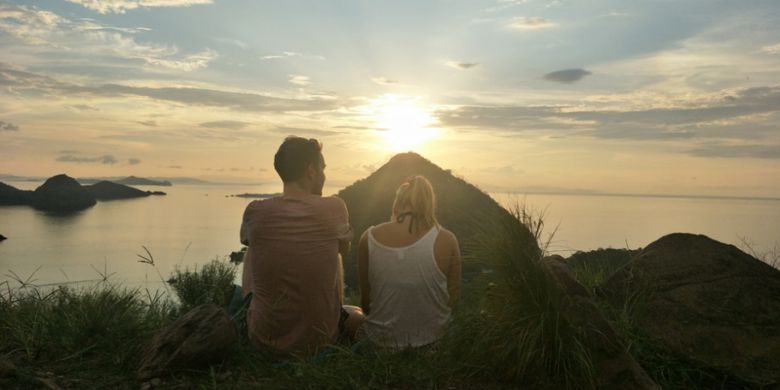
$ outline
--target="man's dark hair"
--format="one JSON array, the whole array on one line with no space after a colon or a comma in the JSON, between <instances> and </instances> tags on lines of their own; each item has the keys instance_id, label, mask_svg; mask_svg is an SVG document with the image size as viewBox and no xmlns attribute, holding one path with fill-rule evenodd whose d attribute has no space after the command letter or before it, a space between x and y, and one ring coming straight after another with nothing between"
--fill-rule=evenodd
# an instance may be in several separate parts
<instances>
[{"instance_id":1,"label":"man's dark hair","mask_svg":"<svg viewBox=\"0 0 780 390\"><path fill-rule=\"evenodd\" d=\"M321 155L322 145L317 139L307 139L295 136L288 136L279 148L274 158L274 168L281 178L283 182L290 182L295 181L303 177L309 164L319 164L321 160Z\"/></svg>"}]
</instances>

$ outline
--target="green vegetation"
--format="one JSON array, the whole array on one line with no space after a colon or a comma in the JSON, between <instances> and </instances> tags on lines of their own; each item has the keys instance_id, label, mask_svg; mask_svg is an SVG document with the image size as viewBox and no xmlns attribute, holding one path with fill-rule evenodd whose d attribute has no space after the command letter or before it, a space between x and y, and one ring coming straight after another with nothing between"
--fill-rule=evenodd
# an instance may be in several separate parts
<instances>
[{"instance_id":1,"label":"green vegetation","mask_svg":"<svg viewBox=\"0 0 780 390\"><path fill-rule=\"evenodd\" d=\"M215 259L205 265L199 270L196 265L191 271L188 266L182 270L177 266L168 281L179 299L181 310L185 312L201 304L210 303L223 307L228 307L234 291L234 281L236 274L236 266L226 262Z\"/></svg>"},{"instance_id":2,"label":"green vegetation","mask_svg":"<svg viewBox=\"0 0 780 390\"><path fill-rule=\"evenodd\" d=\"M444 338L433 348L392 353L365 345L333 347L329 353L313 359L281 361L271 353L251 347L244 340L229 359L209 369L177 372L163 379L165 386L188 388L515 388L597 388L592 348L579 325L564 319L564 294L540 264L548 240L543 240L543 219L519 207L505 216L479 225L473 239L465 244L469 255L466 261L488 270L464 285L463 299ZM195 305L209 301L226 308L236 268L228 262L215 260L199 268L174 270L170 284L179 301L141 289L125 289L111 284L106 271L100 284L80 289L61 287L47 290L26 286L14 289L7 283L0 285L0 359L10 360L18 367L12 376L0 377L0 388L34 388L51 379L63 387L124 389L139 387L134 376L141 349L158 330ZM746 384L718 372L702 368L680 356L674 356L657 347L635 327L632 319L642 307L640 295L621 308L610 307L606 302L595 301L626 341L630 352L662 388L743 388ZM576 266L588 271L585 284L595 286L596 275L605 275L604 263L589 266L587 258L600 258L592 253L574 255L583 262ZM147 252L140 261L154 267L154 258ZM632 253L620 253L608 250L609 258L621 258Z\"/></svg>"}]
</instances>

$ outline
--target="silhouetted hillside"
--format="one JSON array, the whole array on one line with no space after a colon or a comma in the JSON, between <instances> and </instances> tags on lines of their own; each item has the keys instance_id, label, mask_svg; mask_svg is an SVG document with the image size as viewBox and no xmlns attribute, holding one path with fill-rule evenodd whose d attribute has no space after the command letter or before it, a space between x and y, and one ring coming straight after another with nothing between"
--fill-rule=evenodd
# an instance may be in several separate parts
<instances>
[{"instance_id":1,"label":"silhouetted hillside","mask_svg":"<svg viewBox=\"0 0 780 390\"><path fill-rule=\"evenodd\" d=\"M397 187L408 177L414 175L423 175L432 183L437 199L437 218L442 225L457 235L464 254L468 255L469 244L478 233L488 231L503 218L511 218L510 214L486 193L415 153L396 154L392 159L369 176L341 190L338 194L346 203L350 214L350 222L355 232L355 238L350 256L345 259L345 281L351 287L355 287L357 283L356 249L359 238L368 227L385 222L390 219L392 205ZM464 264L464 275L467 277L480 271L481 264Z\"/></svg>"},{"instance_id":2,"label":"silhouetted hillside","mask_svg":"<svg viewBox=\"0 0 780 390\"><path fill-rule=\"evenodd\" d=\"M98 200L107 200L124 199L144 197L155 194L149 191L140 190L129 186L108 181L102 181L95 184L83 187Z\"/></svg>"},{"instance_id":3,"label":"silhouetted hillside","mask_svg":"<svg viewBox=\"0 0 780 390\"><path fill-rule=\"evenodd\" d=\"M0 183L0 205L26 205L30 204L32 193L32 191L26 190L20 190L14 187L1 182Z\"/></svg>"},{"instance_id":4,"label":"silhouetted hillside","mask_svg":"<svg viewBox=\"0 0 780 390\"><path fill-rule=\"evenodd\" d=\"M37 209L45 211L60 212L69 212L82 210L94 206L96 202L95 198L83 187L74 179L64 174L60 174L47 179L44 183L33 192L31 204Z\"/></svg>"}]
</instances>

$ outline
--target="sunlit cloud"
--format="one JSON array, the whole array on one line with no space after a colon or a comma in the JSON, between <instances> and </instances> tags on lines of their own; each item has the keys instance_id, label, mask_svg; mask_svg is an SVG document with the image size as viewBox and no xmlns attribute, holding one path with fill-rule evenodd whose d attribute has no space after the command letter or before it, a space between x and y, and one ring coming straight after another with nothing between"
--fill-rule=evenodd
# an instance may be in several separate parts
<instances>
[{"instance_id":1,"label":"sunlit cloud","mask_svg":"<svg viewBox=\"0 0 780 390\"><path fill-rule=\"evenodd\" d=\"M221 121L213 121L201 123L198 126L206 128L227 129L242 129L250 125L250 123L246 122L231 120L225 120Z\"/></svg>"},{"instance_id":2,"label":"sunlit cloud","mask_svg":"<svg viewBox=\"0 0 780 390\"><path fill-rule=\"evenodd\" d=\"M278 127L272 130L273 132L282 134L287 135L308 136L317 137L324 137L336 135L341 134L341 132L324 130L312 128L292 127Z\"/></svg>"},{"instance_id":3,"label":"sunlit cloud","mask_svg":"<svg viewBox=\"0 0 780 390\"><path fill-rule=\"evenodd\" d=\"M212 0L66 0L66 1L77 4L102 14L111 13L124 13L127 11L142 8L169 7L185 7L195 5L208 4L212 4Z\"/></svg>"},{"instance_id":4,"label":"sunlit cloud","mask_svg":"<svg viewBox=\"0 0 780 390\"><path fill-rule=\"evenodd\" d=\"M496 12L505 10L505 9L528 3L528 0L498 0L496 5L488 8L484 9L484 12Z\"/></svg>"},{"instance_id":5,"label":"sunlit cloud","mask_svg":"<svg viewBox=\"0 0 780 390\"><path fill-rule=\"evenodd\" d=\"M373 77L375 78L371 78L371 81L376 84L386 86L394 85L398 84L398 81L384 77Z\"/></svg>"},{"instance_id":6,"label":"sunlit cloud","mask_svg":"<svg viewBox=\"0 0 780 390\"><path fill-rule=\"evenodd\" d=\"M296 52L286 51L279 54L274 54L261 56L260 59L265 60L273 60L289 58L301 58L306 59L325 60L326 58L320 55L313 55Z\"/></svg>"},{"instance_id":7,"label":"sunlit cloud","mask_svg":"<svg viewBox=\"0 0 780 390\"><path fill-rule=\"evenodd\" d=\"M728 158L747 158L770 159L780 159L780 145L750 144L739 144L735 145L723 144L710 144L688 151L693 156L705 157Z\"/></svg>"},{"instance_id":8,"label":"sunlit cloud","mask_svg":"<svg viewBox=\"0 0 780 390\"><path fill-rule=\"evenodd\" d=\"M509 25L510 28L521 30L534 30L550 28L557 26L558 25L544 18L540 17L520 17L512 20Z\"/></svg>"},{"instance_id":9,"label":"sunlit cloud","mask_svg":"<svg viewBox=\"0 0 780 390\"><path fill-rule=\"evenodd\" d=\"M56 161L61 162L75 163L84 164L94 164L113 165L118 162L117 158L113 155L108 154L104 155L91 157L85 156L81 156L70 154L64 154L56 158Z\"/></svg>"},{"instance_id":10,"label":"sunlit cloud","mask_svg":"<svg viewBox=\"0 0 780 390\"><path fill-rule=\"evenodd\" d=\"M158 125L156 121L152 120L149 120L145 121L136 121L138 122L135 122L148 127L157 127Z\"/></svg>"},{"instance_id":11,"label":"sunlit cloud","mask_svg":"<svg viewBox=\"0 0 780 390\"><path fill-rule=\"evenodd\" d=\"M780 43L777 44L765 46L761 49L762 52L770 54L780 54Z\"/></svg>"},{"instance_id":12,"label":"sunlit cloud","mask_svg":"<svg viewBox=\"0 0 780 390\"><path fill-rule=\"evenodd\" d=\"M67 19L51 12L32 7L5 5L0 5L0 31L14 37L19 43L37 46L46 46L52 49L94 56L103 56L107 55L126 60L141 60L147 64L164 68L187 72L207 67L209 63L218 57L215 51L207 49L194 53L182 53L178 46L153 43L141 43L133 36L148 30L143 28L122 28L105 25L89 19Z\"/></svg>"},{"instance_id":13,"label":"sunlit cloud","mask_svg":"<svg viewBox=\"0 0 780 390\"><path fill-rule=\"evenodd\" d=\"M0 122L0 131L17 131L19 130L19 126L9 122L1 121Z\"/></svg>"},{"instance_id":14,"label":"sunlit cloud","mask_svg":"<svg viewBox=\"0 0 780 390\"><path fill-rule=\"evenodd\" d=\"M42 93L72 97L77 96L89 96L115 98L133 96L145 97L161 101L165 101L197 106L203 106L222 107L242 111L271 112L300 111L316 111L333 109L338 106L338 100L327 98L291 98L277 97L250 92L229 91L203 88L175 87L139 87L115 84L83 85L63 82L53 78L13 68L6 64L0 63L0 86L12 86L19 93L38 94Z\"/></svg>"},{"instance_id":15,"label":"sunlit cloud","mask_svg":"<svg viewBox=\"0 0 780 390\"><path fill-rule=\"evenodd\" d=\"M686 141L690 143L694 140L755 140L763 134L770 135L780 124L780 86L771 86L714 92L711 98L679 103L673 107L626 110L625 108L615 109L591 109L581 106L499 106L495 105L463 106L454 109L440 110L435 114L444 126L490 129L507 132L544 132L561 136L622 140ZM780 144L772 144L780 140L768 140L764 146L724 146L717 144L695 149L689 153L699 156L739 157L748 155L759 158L774 158L772 154ZM751 131L744 130L747 124Z\"/></svg>"},{"instance_id":16,"label":"sunlit cloud","mask_svg":"<svg viewBox=\"0 0 780 390\"><path fill-rule=\"evenodd\" d=\"M578 68L573 69L567 69L553 72L545 74L543 77L546 80L560 83L569 84L579 81L585 77L592 74L591 72L584 69Z\"/></svg>"},{"instance_id":17,"label":"sunlit cloud","mask_svg":"<svg viewBox=\"0 0 780 390\"><path fill-rule=\"evenodd\" d=\"M452 61L446 61L445 65L452 68L460 70L466 70L471 69L479 65L480 64L472 62Z\"/></svg>"},{"instance_id":18,"label":"sunlit cloud","mask_svg":"<svg viewBox=\"0 0 780 390\"><path fill-rule=\"evenodd\" d=\"M300 86L306 86L310 85L310 80L308 76L300 75L288 75L288 81L292 84Z\"/></svg>"}]
</instances>

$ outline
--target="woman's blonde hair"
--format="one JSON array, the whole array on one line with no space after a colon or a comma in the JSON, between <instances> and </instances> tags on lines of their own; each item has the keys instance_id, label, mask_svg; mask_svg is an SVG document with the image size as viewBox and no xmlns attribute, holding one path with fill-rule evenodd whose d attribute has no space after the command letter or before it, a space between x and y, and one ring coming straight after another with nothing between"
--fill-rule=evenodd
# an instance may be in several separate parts
<instances>
[{"instance_id":1,"label":"woman's blonde hair","mask_svg":"<svg viewBox=\"0 0 780 390\"><path fill-rule=\"evenodd\" d=\"M393 206L393 213L398 222L402 222L407 217L411 217L410 231L415 233L427 230L434 226L439 226L436 216L436 200L432 185L425 177L418 175L409 178L398 187Z\"/></svg>"}]
</instances>

